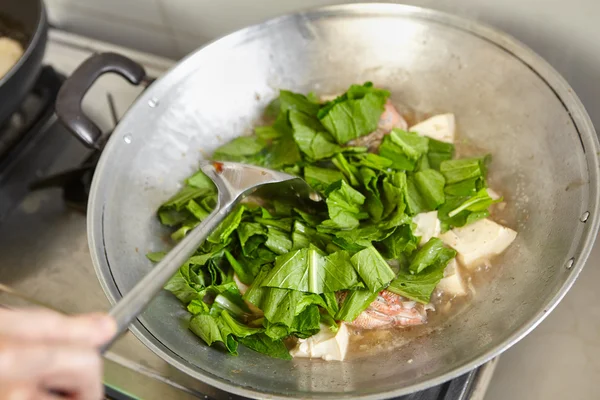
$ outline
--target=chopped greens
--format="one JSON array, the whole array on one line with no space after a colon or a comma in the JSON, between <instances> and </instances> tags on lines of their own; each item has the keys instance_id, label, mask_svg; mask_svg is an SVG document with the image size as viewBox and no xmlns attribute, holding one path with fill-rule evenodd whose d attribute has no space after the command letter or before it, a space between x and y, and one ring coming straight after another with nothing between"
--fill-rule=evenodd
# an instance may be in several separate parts
<instances>
[{"instance_id":1,"label":"chopped greens","mask_svg":"<svg viewBox=\"0 0 600 400\"><path fill-rule=\"evenodd\" d=\"M399 272L396 278L390 284L387 289L392 292L424 304L429 303L432 294L436 286L443 277L444 269L450 260L456 256L456 252L454 250L444 247L439 239L433 237L415 254L407 270L403 268Z\"/></svg>"},{"instance_id":2,"label":"chopped greens","mask_svg":"<svg viewBox=\"0 0 600 400\"><path fill-rule=\"evenodd\" d=\"M384 104L389 96L389 92L381 89L374 88L370 82L363 85L352 85L346 93L332 101L327 103L318 111L317 115L323 125L331 134L339 144L345 144L349 141L373 132L376 128L380 117L384 109Z\"/></svg>"},{"instance_id":3,"label":"chopped greens","mask_svg":"<svg viewBox=\"0 0 600 400\"><path fill-rule=\"evenodd\" d=\"M362 206L365 200L365 196L358 191L354 189L343 180L341 180L330 185L327 189L325 193L327 197L326 200L330 219L323 222L327 227L333 227L341 229L352 229L358 227L359 220L367 217L366 213L362 211Z\"/></svg>"},{"instance_id":4,"label":"chopped greens","mask_svg":"<svg viewBox=\"0 0 600 400\"><path fill-rule=\"evenodd\" d=\"M376 153L367 152L367 147L349 146L348 142L376 131L390 93L369 83L354 85L332 101L320 103L314 94L308 96L283 90L267 109L264 117L273 124L255 128L254 135L238 137L218 148L213 155L214 159L249 163L281 170L300 176L324 197L327 210L300 210L279 202L266 202L260 205L248 203L238 205L212 233L197 251L164 286L184 304L191 315L188 328L209 345L216 345L237 356L239 344L273 358L291 359L283 340L290 337L306 338L316 334L322 325L336 333L339 321L352 322L374 301L383 289L427 305L448 263L457 254L434 237L420 247L412 217L420 213L436 210L443 230L466 225L489 215L488 209L494 202L487 192L486 176L489 157L453 160L454 145L396 128L384 136ZM209 215L215 206L217 191L212 181L200 171L187 179L182 189L162 205L157 212L160 223L173 229L172 239L178 241ZM147 253L148 260L158 262L165 256L164 252Z\"/></svg>"}]
</instances>

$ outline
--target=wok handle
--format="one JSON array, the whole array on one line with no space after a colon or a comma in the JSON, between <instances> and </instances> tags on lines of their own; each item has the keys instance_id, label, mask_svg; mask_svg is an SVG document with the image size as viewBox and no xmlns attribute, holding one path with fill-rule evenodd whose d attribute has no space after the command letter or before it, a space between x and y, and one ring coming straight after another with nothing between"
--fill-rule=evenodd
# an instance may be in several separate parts
<instances>
[{"instance_id":1,"label":"wok handle","mask_svg":"<svg viewBox=\"0 0 600 400\"><path fill-rule=\"evenodd\" d=\"M110 72L117 73L135 85L141 84L146 78L145 70L141 65L119 54L106 52L93 55L81 64L75 71L63 84L57 96L56 105L56 113L64 125L86 146L90 148L101 149L102 131L91 119L87 117L82 108L82 101L85 95L94 82L102 75Z\"/></svg>"},{"instance_id":2,"label":"wok handle","mask_svg":"<svg viewBox=\"0 0 600 400\"><path fill-rule=\"evenodd\" d=\"M127 331L128 327L147 306L151 301L161 290L165 284L177 271L196 251L214 229L220 224L230 211L233 203L229 203L217 208L177 245L147 274L110 310L109 314L116 320L117 332L111 340L100 348L103 354L120 335Z\"/></svg>"}]
</instances>

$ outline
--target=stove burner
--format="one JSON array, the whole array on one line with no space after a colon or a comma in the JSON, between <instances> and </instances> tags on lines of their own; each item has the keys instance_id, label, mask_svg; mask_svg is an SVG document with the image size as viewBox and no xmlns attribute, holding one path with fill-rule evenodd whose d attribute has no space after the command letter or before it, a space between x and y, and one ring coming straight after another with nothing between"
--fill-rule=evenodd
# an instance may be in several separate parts
<instances>
[{"instance_id":1,"label":"stove burner","mask_svg":"<svg viewBox=\"0 0 600 400\"><path fill-rule=\"evenodd\" d=\"M39 190L54 187L59 187L63 189L63 198L66 205L85 214L87 208L87 204L93 175L100 155L100 151L94 151L82 164L80 167L62 172L33 182L30 186L30 190Z\"/></svg>"},{"instance_id":2,"label":"stove burner","mask_svg":"<svg viewBox=\"0 0 600 400\"><path fill-rule=\"evenodd\" d=\"M33 182L30 186L30 190L39 190L54 187L61 187L63 190L63 198L67 206L80 212L85 213L87 208L88 199L94 172L102 150L94 150L85 160L80 167L62 172ZM107 100L114 126L118 123L118 118L113 97L110 93L107 93ZM105 135L106 140L110 133Z\"/></svg>"},{"instance_id":3,"label":"stove burner","mask_svg":"<svg viewBox=\"0 0 600 400\"><path fill-rule=\"evenodd\" d=\"M65 78L49 66L44 66L37 81L29 95L25 98L19 109L13 113L9 120L0 125L0 173L5 173L9 165L19 156L20 148L27 146L34 136L38 134L53 113L55 100L61 85Z\"/></svg>"},{"instance_id":4,"label":"stove burner","mask_svg":"<svg viewBox=\"0 0 600 400\"><path fill-rule=\"evenodd\" d=\"M33 88L22 103L19 110L14 113L8 120L0 124L0 223L28 193L28 185L35 176L46 169L55 160L57 147L45 146L51 135L50 128L54 120L54 108L55 100L61 85L65 78L51 67L44 66Z\"/></svg>"}]
</instances>

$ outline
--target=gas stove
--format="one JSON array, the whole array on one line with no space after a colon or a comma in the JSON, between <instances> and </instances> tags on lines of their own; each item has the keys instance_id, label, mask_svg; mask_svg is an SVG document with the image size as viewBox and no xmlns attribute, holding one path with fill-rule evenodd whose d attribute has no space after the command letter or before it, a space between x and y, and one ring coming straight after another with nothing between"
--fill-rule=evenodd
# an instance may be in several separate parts
<instances>
[{"instance_id":1,"label":"gas stove","mask_svg":"<svg viewBox=\"0 0 600 400\"><path fill-rule=\"evenodd\" d=\"M0 283L27 297L64 312L73 313L108 310L110 306L96 278L87 246L85 212L91 179L101 151L87 150L61 126L52 111L56 94L63 80L84 60L95 52L110 51L121 53L144 65L149 76L158 77L173 65L173 61L54 30L51 30L45 60L46 64L35 87L17 113L0 129L0 254L4 255L0 268ZM242 399L189 378L157 357L132 335L128 334L119 340L106 356L105 379L107 398L123 399L132 398L156 399L175 398ZM83 108L108 134L144 88L132 86L117 76L103 76L84 98ZM494 360L479 368L444 384L398 399L407 400L482 400L495 366ZM23 304L22 300L17 303L14 296L0 293L0 305Z\"/></svg>"}]
</instances>

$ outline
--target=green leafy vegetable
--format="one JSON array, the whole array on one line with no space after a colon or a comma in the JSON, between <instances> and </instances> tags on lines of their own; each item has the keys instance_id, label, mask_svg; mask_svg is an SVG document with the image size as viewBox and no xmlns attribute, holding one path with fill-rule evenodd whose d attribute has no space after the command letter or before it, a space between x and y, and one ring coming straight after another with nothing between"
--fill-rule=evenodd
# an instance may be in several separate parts
<instances>
[{"instance_id":1,"label":"green leafy vegetable","mask_svg":"<svg viewBox=\"0 0 600 400\"><path fill-rule=\"evenodd\" d=\"M391 282L387 289L392 292L418 302L425 304L430 302L431 295L439 282L443 277L443 268L440 267L436 268L432 268L425 273L417 275L413 275L404 271L400 272L395 280Z\"/></svg>"},{"instance_id":2,"label":"green leafy vegetable","mask_svg":"<svg viewBox=\"0 0 600 400\"><path fill-rule=\"evenodd\" d=\"M422 137L415 133L403 131L399 129L394 129L389 135L385 136L379 150L379 155L390 160L394 163L390 167L400 170L413 171L420 157L427 153L428 149L428 138Z\"/></svg>"},{"instance_id":3,"label":"green leafy vegetable","mask_svg":"<svg viewBox=\"0 0 600 400\"><path fill-rule=\"evenodd\" d=\"M444 188L445 181L443 175L437 171L432 169L416 172L414 176L414 180L415 186L419 192L421 198L427 206L427 210L435 210L445 201Z\"/></svg>"},{"instance_id":4,"label":"green leafy vegetable","mask_svg":"<svg viewBox=\"0 0 600 400\"><path fill-rule=\"evenodd\" d=\"M388 216L398 209L403 212L406 207L406 202L407 178L405 172L395 172L384 178L382 182L382 187L383 191L382 196L382 202L384 206L384 211L382 217L384 218Z\"/></svg>"},{"instance_id":5,"label":"green leafy vegetable","mask_svg":"<svg viewBox=\"0 0 600 400\"><path fill-rule=\"evenodd\" d=\"M406 185L404 188L404 198L406 202L406 209L408 214L412 216L424 212L429 211L428 205L418 189L414 178L415 177L411 176L406 179Z\"/></svg>"},{"instance_id":6,"label":"green leafy vegetable","mask_svg":"<svg viewBox=\"0 0 600 400\"><path fill-rule=\"evenodd\" d=\"M414 258L410 263L409 270L414 273L419 273L434 263L438 258L443 251L444 247L443 243L440 239L433 237L417 252Z\"/></svg>"},{"instance_id":7,"label":"green leafy vegetable","mask_svg":"<svg viewBox=\"0 0 600 400\"><path fill-rule=\"evenodd\" d=\"M296 316L289 331L291 333L295 336L301 338L307 338L319 332L320 328L320 315L318 306L314 304L310 304L301 312Z\"/></svg>"},{"instance_id":8,"label":"green leafy vegetable","mask_svg":"<svg viewBox=\"0 0 600 400\"><path fill-rule=\"evenodd\" d=\"M209 346L216 342L220 342L223 343L228 352L234 355L238 355L237 351L238 343L233 336L232 332L227 325L223 322L221 318L206 314L198 314L191 318L189 327L191 331L205 341Z\"/></svg>"},{"instance_id":9,"label":"green leafy vegetable","mask_svg":"<svg viewBox=\"0 0 600 400\"><path fill-rule=\"evenodd\" d=\"M203 207L201 206L193 200L190 200L186 206L186 208L194 217L200 221L204 219L208 216L210 212Z\"/></svg>"},{"instance_id":10,"label":"green leafy vegetable","mask_svg":"<svg viewBox=\"0 0 600 400\"><path fill-rule=\"evenodd\" d=\"M251 270L238 261L229 251L225 250L225 255L228 261L242 283L249 284L252 282L254 277Z\"/></svg>"},{"instance_id":11,"label":"green leafy vegetable","mask_svg":"<svg viewBox=\"0 0 600 400\"><path fill-rule=\"evenodd\" d=\"M393 165L393 161L381 156L371 153L365 154L360 154L356 156L358 163L363 166L376 170L382 171L386 171Z\"/></svg>"},{"instance_id":12,"label":"green leafy vegetable","mask_svg":"<svg viewBox=\"0 0 600 400\"><path fill-rule=\"evenodd\" d=\"M190 285L189 280L184 277L180 269L167 283L164 287L164 289L169 291L175 295L182 303L186 304L188 303L197 296L197 291Z\"/></svg>"},{"instance_id":13,"label":"green leafy vegetable","mask_svg":"<svg viewBox=\"0 0 600 400\"><path fill-rule=\"evenodd\" d=\"M264 330L261 328L253 328L243 324L238 321L230 315L228 311L225 310L221 312L221 317L224 322L228 327L232 334L240 338L246 337L248 336L257 334L262 332Z\"/></svg>"},{"instance_id":14,"label":"green leafy vegetable","mask_svg":"<svg viewBox=\"0 0 600 400\"><path fill-rule=\"evenodd\" d=\"M341 151L341 147L331 142L329 134L325 133L325 130L317 119L296 111L290 111L289 117L294 133L293 132L294 139L304 154L313 160L317 160L330 157Z\"/></svg>"},{"instance_id":15,"label":"green leafy vegetable","mask_svg":"<svg viewBox=\"0 0 600 400\"><path fill-rule=\"evenodd\" d=\"M431 295L439 282L443 277L444 269L450 260L456 256L456 251L443 247L438 249L436 253L432 253L431 249L426 250L420 249L411 264L410 269L417 268L412 265L423 265L422 262L426 257L429 263L422 268L420 273L414 274L404 270L399 271L397 278L392 281L387 289L392 292L422 303L426 304L430 302ZM420 257L420 261L414 262L422 251L424 255Z\"/></svg>"},{"instance_id":16,"label":"green leafy vegetable","mask_svg":"<svg viewBox=\"0 0 600 400\"><path fill-rule=\"evenodd\" d=\"M159 211L164 210L170 209L174 209L180 211L187 205L189 201L214 193L214 189L202 187L200 188L192 186L186 186L177 193L177 194L172 197L159 208Z\"/></svg>"},{"instance_id":17,"label":"green leafy vegetable","mask_svg":"<svg viewBox=\"0 0 600 400\"><path fill-rule=\"evenodd\" d=\"M247 242L252 236L256 235L267 236L267 231L264 226L259 223L247 222L241 222L236 230L238 235L241 246L245 246Z\"/></svg>"},{"instance_id":18,"label":"green leafy vegetable","mask_svg":"<svg viewBox=\"0 0 600 400\"><path fill-rule=\"evenodd\" d=\"M497 202L502 201L502 199L494 200L488 194L487 189L483 188L472 196L448 196L446 203L441 206L438 212L438 217L442 223L442 227L444 231L454 227L461 227L489 216L488 207Z\"/></svg>"},{"instance_id":19,"label":"green leafy vegetable","mask_svg":"<svg viewBox=\"0 0 600 400\"><path fill-rule=\"evenodd\" d=\"M245 209L245 205L240 205L235 208L212 233L208 236L207 241L213 243L220 243L225 242L232 233L236 230L240 223Z\"/></svg>"},{"instance_id":20,"label":"green leafy vegetable","mask_svg":"<svg viewBox=\"0 0 600 400\"><path fill-rule=\"evenodd\" d=\"M261 138L246 136L242 136L234 139L218 148L213 155L214 159L232 161L243 161L249 156L255 155L260 152L265 148L266 144Z\"/></svg>"},{"instance_id":21,"label":"green leafy vegetable","mask_svg":"<svg viewBox=\"0 0 600 400\"><path fill-rule=\"evenodd\" d=\"M240 343L253 350L267 355L271 357L286 360L291 360L291 356L282 340L273 340L264 334L257 334L255 335L249 336L239 339Z\"/></svg>"},{"instance_id":22,"label":"green leafy vegetable","mask_svg":"<svg viewBox=\"0 0 600 400\"><path fill-rule=\"evenodd\" d=\"M268 167L274 169L282 169L284 166L293 165L301 161L301 155L298 147L292 138L288 137L284 137L279 140L274 141L269 149L264 159L263 164Z\"/></svg>"},{"instance_id":23,"label":"green leafy vegetable","mask_svg":"<svg viewBox=\"0 0 600 400\"><path fill-rule=\"evenodd\" d=\"M277 258L273 269L262 283L262 286L268 286L289 289L293 289L299 291L317 293L322 293L324 275L323 271L323 267L325 263L325 257L319 251L314 248L306 248L283 255Z\"/></svg>"},{"instance_id":24,"label":"green leafy vegetable","mask_svg":"<svg viewBox=\"0 0 600 400\"><path fill-rule=\"evenodd\" d=\"M344 94L325 106L318 112L318 116L322 124L332 135L338 143L342 144L374 131L377 127L379 119L384 109L384 105L390 93L373 87L371 83L366 83L364 86L354 85Z\"/></svg>"},{"instance_id":25,"label":"green leafy vegetable","mask_svg":"<svg viewBox=\"0 0 600 400\"><path fill-rule=\"evenodd\" d=\"M267 241L265 242L265 246L275 253L278 254L285 254L292 249L292 241L287 233L281 230L274 227L268 227Z\"/></svg>"},{"instance_id":26,"label":"green leafy vegetable","mask_svg":"<svg viewBox=\"0 0 600 400\"><path fill-rule=\"evenodd\" d=\"M321 191L325 191L327 187L336 182L344 179L344 175L338 170L331 169L327 168L322 168L310 165L304 168L304 177L307 183L317 190Z\"/></svg>"},{"instance_id":27,"label":"green leafy vegetable","mask_svg":"<svg viewBox=\"0 0 600 400\"><path fill-rule=\"evenodd\" d=\"M287 111L297 111L305 114L311 116L316 116L320 108L319 104L309 100L307 97L301 94L285 90L281 90L279 98L280 106L280 110L284 112Z\"/></svg>"},{"instance_id":28,"label":"green leafy vegetable","mask_svg":"<svg viewBox=\"0 0 600 400\"><path fill-rule=\"evenodd\" d=\"M473 158L454 160L450 160L442 161L440 165L440 172L444 175L447 184L452 184L463 181L476 178L485 179L487 168L487 164L490 158L488 156L480 158Z\"/></svg>"},{"instance_id":29,"label":"green leafy vegetable","mask_svg":"<svg viewBox=\"0 0 600 400\"><path fill-rule=\"evenodd\" d=\"M213 182L204 172L200 170L186 180L186 184L190 186L194 187L198 189L204 189L210 192L216 192L216 188Z\"/></svg>"},{"instance_id":30,"label":"green leafy vegetable","mask_svg":"<svg viewBox=\"0 0 600 400\"><path fill-rule=\"evenodd\" d=\"M476 195L466 200L459 206L448 213L448 215L450 218L454 217L463 211L479 212L487 210L495 201L490 197L486 189L481 189ZM497 200L501 202L501 199Z\"/></svg>"},{"instance_id":31,"label":"green leafy vegetable","mask_svg":"<svg viewBox=\"0 0 600 400\"><path fill-rule=\"evenodd\" d=\"M346 179L350 184L355 187L359 185L358 174L358 169L354 165L350 164L343 154L340 153L335 155L335 157L331 160L334 165L343 173Z\"/></svg>"},{"instance_id":32,"label":"green leafy vegetable","mask_svg":"<svg viewBox=\"0 0 600 400\"><path fill-rule=\"evenodd\" d=\"M308 247L312 244L321 250L325 250L332 239L329 235L320 233L317 230L307 226L299 221L294 221L294 229L292 234L293 248L295 250Z\"/></svg>"},{"instance_id":33,"label":"green leafy vegetable","mask_svg":"<svg viewBox=\"0 0 600 400\"><path fill-rule=\"evenodd\" d=\"M256 304L259 308L263 310L265 317L272 323L278 323L288 327L292 325L295 317L300 312L297 312L297 306L303 295L301 292L294 290L274 288L267 288L266 293L261 304Z\"/></svg>"},{"instance_id":34,"label":"green leafy vegetable","mask_svg":"<svg viewBox=\"0 0 600 400\"><path fill-rule=\"evenodd\" d=\"M334 292L355 286L358 282L356 273L352 267L349 254L344 251L337 252L325 257L317 248L311 247L291 252L277 258L274 267L262 282L262 286L274 287L318 294L328 292Z\"/></svg>"},{"instance_id":35,"label":"green leafy vegetable","mask_svg":"<svg viewBox=\"0 0 600 400\"><path fill-rule=\"evenodd\" d=\"M429 166L434 169L439 170L442 162L448 160L452 160L454 153L454 144L444 142L429 138L427 158L428 157Z\"/></svg>"},{"instance_id":36,"label":"green leafy vegetable","mask_svg":"<svg viewBox=\"0 0 600 400\"><path fill-rule=\"evenodd\" d=\"M351 259L352 264L360 277L370 291L375 292L380 290L388 284L395 276L394 272L380 254L374 247L370 246L356 253Z\"/></svg>"},{"instance_id":37,"label":"green leafy vegetable","mask_svg":"<svg viewBox=\"0 0 600 400\"><path fill-rule=\"evenodd\" d=\"M281 132L280 132L272 126L259 126L261 127L256 127L254 128L254 132L258 138L262 139L262 140L266 141L279 138L281 137Z\"/></svg>"},{"instance_id":38,"label":"green leafy vegetable","mask_svg":"<svg viewBox=\"0 0 600 400\"><path fill-rule=\"evenodd\" d=\"M469 196L473 195L477 193L477 187L480 186L480 182L481 178L477 177L478 178L473 178L464 180L456 183L445 186L444 190L445 194L452 196Z\"/></svg>"},{"instance_id":39,"label":"green leafy vegetable","mask_svg":"<svg viewBox=\"0 0 600 400\"><path fill-rule=\"evenodd\" d=\"M411 228L408 224L398 227L393 234L388 237L381 242L382 251L381 249L382 256L388 259L398 259L405 255L410 255L418 247L418 238L413 233Z\"/></svg>"},{"instance_id":40,"label":"green leafy vegetable","mask_svg":"<svg viewBox=\"0 0 600 400\"><path fill-rule=\"evenodd\" d=\"M338 312L335 317L336 319L344 321L351 322L371 304L378 296L378 292L372 292L368 290L356 290L349 293L344 300Z\"/></svg>"},{"instance_id":41,"label":"green leafy vegetable","mask_svg":"<svg viewBox=\"0 0 600 400\"><path fill-rule=\"evenodd\" d=\"M159 262L163 259L166 254L165 252L149 252L151 253L147 253L146 256L150 261L155 262Z\"/></svg>"},{"instance_id":42,"label":"green leafy vegetable","mask_svg":"<svg viewBox=\"0 0 600 400\"><path fill-rule=\"evenodd\" d=\"M362 179L363 185L367 191L366 195L365 206L369 214L374 221L378 221L382 218L384 211L384 206L379 192L378 183L378 176L374 171L363 166L360 170L360 174Z\"/></svg>"},{"instance_id":43,"label":"green leafy vegetable","mask_svg":"<svg viewBox=\"0 0 600 400\"><path fill-rule=\"evenodd\" d=\"M343 229L351 229L356 228L359 224L359 219L364 218L361 207L365 200L365 196L342 180L330 185L326 192L326 202L331 223L328 225Z\"/></svg>"}]
</instances>

